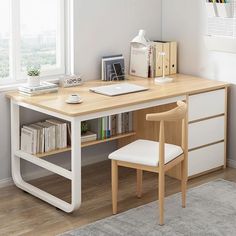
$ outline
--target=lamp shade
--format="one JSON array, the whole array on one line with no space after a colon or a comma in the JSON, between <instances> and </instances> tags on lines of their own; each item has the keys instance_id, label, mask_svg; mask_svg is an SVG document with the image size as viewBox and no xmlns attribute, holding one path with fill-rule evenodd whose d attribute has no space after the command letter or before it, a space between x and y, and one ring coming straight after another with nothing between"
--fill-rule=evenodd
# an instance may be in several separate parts
<instances>
[{"instance_id":1,"label":"lamp shade","mask_svg":"<svg viewBox=\"0 0 236 236\"><path fill-rule=\"evenodd\" d=\"M148 46L148 42L145 37L146 32L144 31L146 30L139 30L139 34L131 41L131 44L134 46L140 47L141 46L146 46L144 47Z\"/></svg>"}]
</instances>

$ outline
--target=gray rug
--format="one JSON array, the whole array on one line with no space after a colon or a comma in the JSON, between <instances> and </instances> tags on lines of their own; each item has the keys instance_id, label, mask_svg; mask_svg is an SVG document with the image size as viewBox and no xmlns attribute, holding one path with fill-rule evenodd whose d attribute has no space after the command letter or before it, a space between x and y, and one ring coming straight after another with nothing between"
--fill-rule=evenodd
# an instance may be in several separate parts
<instances>
[{"instance_id":1,"label":"gray rug","mask_svg":"<svg viewBox=\"0 0 236 236\"><path fill-rule=\"evenodd\" d=\"M148 204L128 211L96 222L71 231L62 235L65 236L70 236L74 235L85 236L122 236L126 235L133 236L152 236L165 235L169 236L180 235L194 236L217 235L232 236L236 235L236 183L230 182L220 179L189 190L187 196L187 208L183 209L181 207L181 196L179 193L166 198L165 213L165 225L161 227L158 224L158 209L157 202L153 202Z\"/></svg>"}]
</instances>

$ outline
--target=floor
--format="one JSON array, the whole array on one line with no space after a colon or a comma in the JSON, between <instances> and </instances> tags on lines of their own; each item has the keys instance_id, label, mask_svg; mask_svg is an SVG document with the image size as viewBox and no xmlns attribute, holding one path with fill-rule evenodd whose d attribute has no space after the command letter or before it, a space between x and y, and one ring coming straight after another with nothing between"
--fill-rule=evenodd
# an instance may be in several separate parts
<instances>
[{"instance_id":1,"label":"floor","mask_svg":"<svg viewBox=\"0 0 236 236\"><path fill-rule=\"evenodd\" d=\"M1 189L0 194L0 235L55 235L78 227L112 215L111 208L110 164L107 160L101 163L90 166L84 167L82 171L82 175L83 179L82 183L83 193L82 197L83 201L81 208L77 211L71 214L67 214L22 191L14 186L11 186ZM143 196L140 200L135 197L135 171L128 169L120 168L119 177L119 199L118 210L121 212L153 201L157 199L157 177L155 174L144 172L144 178ZM33 181L34 185L51 192L53 194L69 201L70 183L57 176L52 176ZM236 182L236 170L228 168L224 170L219 170L210 174L195 178L189 181L188 187L191 188L197 186L215 179L222 178L227 180ZM180 191L180 186L177 180L167 177L166 180L166 196L170 195Z\"/></svg>"}]
</instances>

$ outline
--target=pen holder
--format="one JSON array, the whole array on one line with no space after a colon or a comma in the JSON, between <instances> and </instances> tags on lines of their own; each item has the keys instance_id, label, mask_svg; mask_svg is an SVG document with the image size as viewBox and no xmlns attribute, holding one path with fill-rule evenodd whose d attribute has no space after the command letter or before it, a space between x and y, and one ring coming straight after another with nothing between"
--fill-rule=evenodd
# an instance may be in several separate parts
<instances>
[{"instance_id":1,"label":"pen holder","mask_svg":"<svg viewBox=\"0 0 236 236\"><path fill-rule=\"evenodd\" d=\"M218 17L231 18L232 18L233 13L232 9L232 5L229 1L229 3L216 3L216 5Z\"/></svg>"},{"instance_id":2,"label":"pen holder","mask_svg":"<svg viewBox=\"0 0 236 236\"><path fill-rule=\"evenodd\" d=\"M217 3L214 3L206 2L206 8L208 16L209 17L217 17L218 15L216 4Z\"/></svg>"}]
</instances>

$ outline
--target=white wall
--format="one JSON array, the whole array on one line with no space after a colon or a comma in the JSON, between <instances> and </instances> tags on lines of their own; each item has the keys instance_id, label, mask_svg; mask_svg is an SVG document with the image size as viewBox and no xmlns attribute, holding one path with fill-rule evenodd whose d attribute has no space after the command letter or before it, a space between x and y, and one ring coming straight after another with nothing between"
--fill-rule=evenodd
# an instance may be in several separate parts
<instances>
[{"instance_id":1,"label":"white wall","mask_svg":"<svg viewBox=\"0 0 236 236\"><path fill-rule=\"evenodd\" d=\"M229 138L228 151L229 149L228 157L232 160L236 160L236 147L234 143L236 139L236 121L236 110L235 106L236 96L236 55L223 53L211 52L208 51L205 46L203 37L206 32L206 12L204 2L203 0L163 0L163 18L162 35L164 40L175 40L179 42L179 71L182 73L197 75L216 80L226 81L232 83L230 91L229 102ZM231 162L235 164L236 162Z\"/></svg>"},{"instance_id":2,"label":"white wall","mask_svg":"<svg viewBox=\"0 0 236 236\"><path fill-rule=\"evenodd\" d=\"M107 55L121 53L125 55L128 66L129 44L130 40L135 36L140 28L146 29L150 38L161 39L161 0L148 0L148 5L146 0L101 0L97 1L91 0L75 0L75 71L82 74L85 80L100 78L100 60L102 56ZM10 119L9 102L5 97L4 93L0 93L0 186L2 181L10 178ZM85 149L82 154L84 164L88 164L106 158L108 153L114 150L116 143L110 143L91 148ZM36 121L43 118L43 116L33 112L24 111L21 118L26 122ZM32 176L37 176L43 173L41 169L34 168L30 165L22 163L23 173L27 172ZM48 158L64 166L68 166L67 156L64 155L59 158Z\"/></svg>"},{"instance_id":3,"label":"white wall","mask_svg":"<svg viewBox=\"0 0 236 236\"><path fill-rule=\"evenodd\" d=\"M76 49L75 53L76 57L76 62L75 71L82 74L85 79L100 79L100 65L101 57L103 56L122 53L126 59L126 63L128 66L129 54L129 43L132 39L137 34L139 29L146 29L147 33L150 38L161 38L161 0L100 0L96 1L92 0L76 0L76 29L75 35L76 37Z\"/></svg>"}]
</instances>

